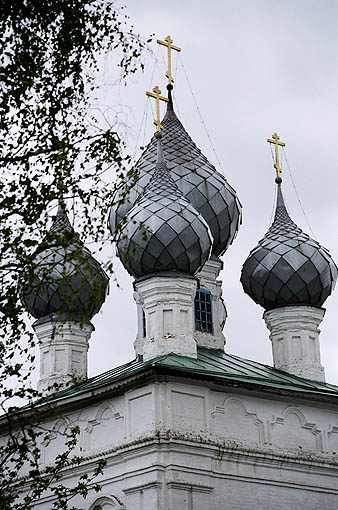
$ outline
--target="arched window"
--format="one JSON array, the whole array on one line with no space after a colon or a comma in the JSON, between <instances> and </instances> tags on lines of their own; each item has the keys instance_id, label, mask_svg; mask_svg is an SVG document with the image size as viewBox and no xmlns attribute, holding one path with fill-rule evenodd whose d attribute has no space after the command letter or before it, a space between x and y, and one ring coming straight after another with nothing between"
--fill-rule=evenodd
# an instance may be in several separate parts
<instances>
[{"instance_id":1,"label":"arched window","mask_svg":"<svg viewBox=\"0 0 338 510\"><path fill-rule=\"evenodd\" d=\"M212 297L210 291L201 288L196 292L195 301L195 330L208 333L213 333L212 305Z\"/></svg>"}]
</instances>

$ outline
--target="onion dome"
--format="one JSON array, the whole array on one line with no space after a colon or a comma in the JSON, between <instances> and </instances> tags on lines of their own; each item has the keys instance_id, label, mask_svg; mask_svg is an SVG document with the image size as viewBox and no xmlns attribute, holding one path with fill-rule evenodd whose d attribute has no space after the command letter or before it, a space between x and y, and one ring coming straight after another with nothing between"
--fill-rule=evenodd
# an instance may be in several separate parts
<instances>
[{"instance_id":1,"label":"onion dome","mask_svg":"<svg viewBox=\"0 0 338 510\"><path fill-rule=\"evenodd\" d=\"M214 239L212 253L218 256L224 253L236 236L241 220L241 205L234 190L225 179L206 158L197 147L186 131L174 112L171 94L172 86L168 84L169 100L166 114L162 122L163 126L163 139L162 143L165 159L172 178L185 197L202 216L208 224ZM111 231L114 232L117 224L126 216L140 194L146 187L150 180L152 170L156 162L156 139L153 137L136 165L139 175L138 184L130 191L123 204L111 210L109 222ZM117 196L114 201L119 201Z\"/></svg>"},{"instance_id":2,"label":"onion dome","mask_svg":"<svg viewBox=\"0 0 338 510\"><path fill-rule=\"evenodd\" d=\"M258 244L250 253L242 268L241 281L245 292L258 304L269 310L279 307L294 305L304 305L321 307L334 288L337 278L337 268L328 251L302 231L291 219L285 206L281 188L281 177L276 178L277 186L277 202L274 220L268 231Z\"/></svg>"},{"instance_id":3,"label":"onion dome","mask_svg":"<svg viewBox=\"0 0 338 510\"><path fill-rule=\"evenodd\" d=\"M66 214L64 202L60 201L57 214L50 230L34 255L34 273L29 283L24 286L21 296L23 302L28 312L36 318L40 319L55 315L62 319L88 321L99 311L107 295L109 280L99 263L95 260L90 252L83 244L73 229Z\"/></svg>"},{"instance_id":4,"label":"onion dome","mask_svg":"<svg viewBox=\"0 0 338 510\"><path fill-rule=\"evenodd\" d=\"M157 132L157 161L152 178L130 211L117 243L118 252L121 259L128 272L135 277L140 277L157 272L174 271L190 274L197 272L209 258L213 240L208 224L183 195L176 185L169 172L165 161L160 140L161 134Z\"/></svg>"}]
</instances>

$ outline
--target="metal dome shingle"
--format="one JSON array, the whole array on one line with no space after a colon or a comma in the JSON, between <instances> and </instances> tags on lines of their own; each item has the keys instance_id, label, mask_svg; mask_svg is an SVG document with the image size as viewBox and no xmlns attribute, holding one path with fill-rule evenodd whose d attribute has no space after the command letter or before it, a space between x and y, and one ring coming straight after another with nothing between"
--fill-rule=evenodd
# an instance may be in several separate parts
<instances>
[{"instance_id":1,"label":"metal dome shingle","mask_svg":"<svg viewBox=\"0 0 338 510\"><path fill-rule=\"evenodd\" d=\"M276 209L274 221L268 231L249 255L242 268L241 281L245 292L258 304L269 310L282 306L295 305L307 305L321 307L334 288L337 278L337 268L328 251L317 242L313 240L298 227L291 219L285 206L280 184L278 184Z\"/></svg>"},{"instance_id":2,"label":"metal dome shingle","mask_svg":"<svg viewBox=\"0 0 338 510\"><path fill-rule=\"evenodd\" d=\"M71 320L89 320L99 311L106 297L108 286L108 278L98 262L94 258L90 252L83 244L73 229L65 211L65 206L61 203L54 221L49 232L37 251L34 258L34 273L29 283L23 286L21 297L24 304L30 314L39 319L55 314Z\"/></svg>"},{"instance_id":3,"label":"metal dome shingle","mask_svg":"<svg viewBox=\"0 0 338 510\"><path fill-rule=\"evenodd\" d=\"M171 98L169 93L170 100L167 112L162 122L163 126L163 139L162 143L164 155L172 178L185 197L204 218L210 227L214 240L212 252L217 255L224 253L235 237L241 221L241 206L235 191L196 146L173 111ZM136 185L130 192L125 203L119 206L116 211L112 211L110 217L111 230L115 231L116 225L125 217L149 182L151 177L150 168L154 168L156 161L156 139L153 137L136 165L140 175L139 179Z\"/></svg>"},{"instance_id":4,"label":"metal dome shingle","mask_svg":"<svg viewBox=\"0 0 338 510\"><path fill-rule=\"evenodd\" d=\"M189 274L193 274L199 270L209 258L212 244L212 236L207 223L183 195L172 178L164 160L160 142L158 139L158 160L151 180L137 200L133 208L129 211L127 219L117 243L119 255L125 267L132 276L139 277L156 272L175 271Z\"/></svg>"}]
</instances>

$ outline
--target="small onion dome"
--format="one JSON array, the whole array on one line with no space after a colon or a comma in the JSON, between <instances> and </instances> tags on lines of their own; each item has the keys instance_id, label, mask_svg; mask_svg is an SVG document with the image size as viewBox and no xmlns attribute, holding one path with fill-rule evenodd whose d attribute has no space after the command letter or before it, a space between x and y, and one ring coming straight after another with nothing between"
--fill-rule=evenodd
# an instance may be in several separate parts
<instances>
[{"instance_id":1,"label":"small onion dome","mask_svg":"<svg viewBox=\"0 0 338 510\"><path fill-rule=\"evenodd\" d=\"M168 85L169 97L167 112L162 122L163 126L163 140L162 144L165 159L172 178L185 197L202 216L208 224L214 239L212 253L218 256L223 254L234 239L238 231L241 220L241 205L234 190L229 184L223 175L218 172L197 147L186 131L174 112L171 94L172 85ZM109 221L111 232L115 232L116 226L127 214L134 204L137 198L146 187L150 180L152 171L156 163L156 139L153 137L136 165L139 175L139 179L137 185L133 187L120 206L112 208ZM116 196L115 203L122 197Z\"/></svg>"},{"instance_id":2,"label":"small onion dome","mask_svg":"<svg viewBox=\"0 0 338 510\"><path fill-rule=\"evenodd\" d=\"M129 211L126 223L123 227L117 245L119 255L127 271L135 277L139 277L158 272L175 271L192 275L200 269L209 258L213 239L207 223L183 195L171 177L165 162L160 140L161 135L157 134L158 153L156 166L151 180L137 201L134 207Z\"/></svg>"},{"instance_id":3,"label":"small onion dome","mask_svg":"<svg viewBox=\"0 0 338 510\"><path fill-rule=\"evenodd\" d=\"M328 251L302 231L290 218L284 203L280 181L277 190L277 201L275 215L273 223L266 234L251 252L242 268L241 281L245 292L258 304L269 310L279 307L293 305L305 305L321 307L334 288L337 277L337 268Z\"/></svg>"},{"instance_id":4,"label":"small onion dome","mask_svg":"<svg viewBox=\"0 0 338 510\"><path fill-rule=\"evenodd\" d=\"M73 229L68 219L63 202L60 201L56 217L50 230L34 255L34 273L29 283L23 286L21 297L24 304L30 314L38 319L56 315L65 319L71 320L88 321L99 311L106 297L108 289L108 278L106 274L87 248L86 249Z\"/></svg>"}]
</instances>

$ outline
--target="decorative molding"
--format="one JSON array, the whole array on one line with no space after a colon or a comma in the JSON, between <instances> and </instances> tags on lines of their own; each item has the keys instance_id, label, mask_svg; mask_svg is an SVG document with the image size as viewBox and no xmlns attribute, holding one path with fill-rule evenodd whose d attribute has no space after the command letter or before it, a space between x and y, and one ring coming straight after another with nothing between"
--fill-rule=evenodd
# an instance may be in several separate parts
<instances>
[{"instance_id":1,"label":"decorative molding","mask_svg":"<svg viewBox=\"0 0 338 510\"><path fill-rule=\"evenodd\" d=\"M116 411L114 406L110 404L103 404L96 410L95 418L86 420L88 421L84 430L83 446L85 450L91 450L90 439L91 435L95 427L106 424L110 422L111 418L115 420L123 419L124 417L117 411ZM103 415L106 411L110 411L111 417L106 419L102 419Z\"/></svg>"},{"instance_id":2,"label":"decorative molding","mask_svg":"<svg viewBox=\"0 0 338 510\"><path fill-rule=\"evenodd\" d=\"M334 425L330 424L327 430L323 432L323 451L328 453L335 454L333 455L338 454L338 435L336 439L337 443L337 449L333 450L329 448L329 441L333 434L338 434L338 425Z\"/></svg>"},{"instance_id":3,"label":"decorative molding","mask_svg":"<svg viewBox=\"0 0 338 510\"><path fill-rule=\"evenodd\" d=\"M301 428L309 429L316 436L320 434L321 430L317 428L316 424L307 422L304 413L297 407L291 406L287 406L283 411L281 417L276 417L271 421L271 425L278 424L284 424L286 418L290 415L296 415L300 421Z\"/></svg>"},{"instance_id":4,"label":"decorative molding","mask_svg":"<svg viewBox=\"0 0 338 510\"><path fill-rule=\"evenodd\" d=\"M136 354L143 354L143 359L147 360L170 353L197 358L196 342L194 338L194 301L197 285L197 279L183 275L174 277L164 276L155 276L134 282L135 296L137 301L138 317L138 331L135 343ZM143 331L142 316L144 310L146 325L146 335L143 339Z\"/></svg>"},{"instance_id":5,"label":"decorative molding","mask_svg":"<svg viewBox=\"0 0 338 510\"><path fill-rule=\"evenodd\" d=\"M88 425L91 424L92 426L90 431L89 432L91 431L93 426L100 424L103 415L105 411L109 410L115 420L122 419L123 417L120 413L116 411L114 406L109 404L102 404L98 409L96 413L95 418L91 420L88 420Z\"/></svg>"},{"instance_id":6,"label":"decorative molding","mask_svg":"<svg viewBox=\"0 0 338 510\"><path fill-rule=\"evenodd\" d=\"M211 411L211 416L214 416L216 414L223 414L224 416L225 412L224 406L220 405L216 405L213 411Z\"/></svg>"},{"instance_id":7,"label":"decorative molding","mask_svg":"<svg viewBox=\"0 0 338 510\"><path fill-rule=\"evenodd\" d=\"M244 419L250 420L258 429L259 443L265 443L266 441L264 426L264 422L258 418L257 413L248 411L244 403L239 399L235 397L231 396L230 397L226 397L221 405L216 404L211 414L211 415L214 420L217 414L224 415L226 414L226 408L232 404L238 407L242 413ZM241 439L239 436L235 439Z\"/></svg>"},{"instance_id":8,"label":"decorative molding","mask_svg":"<svg viewBox=\"0 0 338 510\"><path fill-rule=\"evenodd\" d=\"M323 452L322 430L318 428L316 424L314 423L307 422L306 418L303 412L297 407L291 406L287 406L283 411L281 416L275 416L271 422L271 429L273 429L275 425L285 425L285 421L289 415L296 415L299 420L300 424L300 428L308 430L315 436L316 448L317 452Z\"/></svg>"},{"instance_id":9,"label":"decorative molding","mask_svg":"<svg viewBox=\"0 0 338 510\"><path fill-rule=\"evenodd\" d=\"M56 391L52 386L56 383L62 387L87 378L87 353L89 346L89 339L95 326L90 323L85 323L81 324L77 322L69 320L63 321L55 321L51 320L40 324L33 325L37 337L39 341L40 353L40 378L38 384L38 388L46 394Z\"/></svg>"},{"instance_id":10,"label":"decorative molding","mask_svg":"<svg viewBox=\"0 0 338 510\"><path fill-rule=\"evenodd\" d=\"M324 309L308 306L286 306L267 311L263 315L266 325L270 332L270 338L272 345L274 367L280 370L299 376L313 380L321 381L325 381L324 367L321 365L320 352L319 335L320 333L319 326L323 319L325 311Z\"/></svg>"},{"instance_id":11,"label":"decorative molding","mask_svg":"<svg viewBox=\"0 0 338 510\"><path fill-rule=\"evenodd\" d=\"M63 434L67 429L70 425L70 424L69 420L67 416L64 416L66 417L58 418L53 427L49 432L48 434L48 438L44 439L43 446L48 447L48 446L52 441L58 437L58 433ZM63 428L64 426L64 430L65 431L61 432L61 428Z\"/></svg>"},{"instance_id":12,"label":"decorative molding","mask_svg":"<svg viewBox=\"0 0 338 510\"><path fill-rule=\"evenodd\" d=\"M140 387L142 388L135 389L125 393L125 433L127 438L132 438L141 435L148 434L150 430L153 430L155 426L155 391L153 387ZM143 420L139 420L139 414L143 409Z\"/></svg>"},{"instance_id":13,"label":"decorative molding","mask_svg":"<svg viewBox=\"0 0 338 510\"><path fill-rule=\"evenodd\" d=\"M127 488L128 489L123 489L124 494L127 495L133 494L141 492L145 490L154 489L158 489L162 488L162 483L158 481L152 481L154 482L150 482L143 484Z\"/></svg>"},{"instance_id":14,"label":"decorative molding","mask_svg":"<svg viewBox=\"0 0 338 510\"><path fill-rule=\"evenodd\" d=\"M175 430L178 429L190 432L197 432L205 435L210 428L209 399L209 392L207 389L198 387L192 388L170 386L168 404L170 401L170 422L167 424Z\"/></svg>"},{"instance_id":15,"label":"decorative molding","mask_svg":"<svg viewBox=\"0 0 338 510\"><path fill-rule=\"evenodd\" d=\"M99 497L95 496L95 499L90 500L92 501L89 507L89 510L93 510L94 509L96 505L100 505L101 504L106 503L113 508L124 510L126 509L125 505L121 502L119 498L115 495L101 494Z\"/></svg>"},{"instance_id":16,"label":"decorative molding","mask_svg":"<svg viewBox=\"0 0 338 510\"><path fill-rule=\"evenodd\" d=\"M51 430L47 434L47 438L46 436L42 443L41 454L41 464L49 464L53 462L53 459L47 459L48 455L48 447L58 438L65 438L65 434L67 430L71 425L71 423L68 417L66 416L57 419ZM61 451L58 453L62 453L62 446L60 449ZM65 446L63 443L63 447Z\"/></svg>"},{"instance_id":17,"label":"decorative molding","mask_svg":"<svg viewBox=\"0 0 338 510\"><path fill-rule=\"evenodd\" d=\"M188 483L182 482L172 481L170 481L166 484L168 489L172 489L188 491L210 494L214 489L214 487L201 485L196 485Z\"/></svg>"},{"instance_id":18,"label":"decorative molding","mask_svg":"<svg viewBox=\"0 0 338 510\"><path fill-rule=\"evenodd\" d=\"M292 451L279 448L274 449L266 446L245 446L238 441L232 440L224 440L205 438L195 434L184 434L174 431L158 431L151 435L118 445L100 452L95 452L89 455L83 455L79 466L64 469L63 475L65 478L74 477L93 469L96 464L98 458L105 458L109 464L119 458L126 463L129 454L135 459L135 453L138 449L143 457L144 449L156 451L158 449L163 452L163 445L170 445L171 448L175 447L177 451L186 450L187 447L194 448L198 447L204 456L209 456L211 460L219 462L220 450L223 458L227 461L247 463L264 467L278 467L282 464L284 468L309 473L317 473L336 478L338 468L338 456L318 452ZM29 481L25 482L25 477L21 476L17 479L23 481L23 490L29 490ZM159 487L161 482L151 482L149 486ZM135 489L143 487L140 485L126 489L126 491ZM231 479L241 479L238 474L234 477L229 475ZM259 482L265 483L266 479Z\"/></svg>"}]
</instances>

